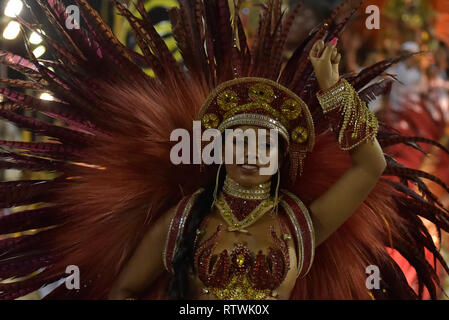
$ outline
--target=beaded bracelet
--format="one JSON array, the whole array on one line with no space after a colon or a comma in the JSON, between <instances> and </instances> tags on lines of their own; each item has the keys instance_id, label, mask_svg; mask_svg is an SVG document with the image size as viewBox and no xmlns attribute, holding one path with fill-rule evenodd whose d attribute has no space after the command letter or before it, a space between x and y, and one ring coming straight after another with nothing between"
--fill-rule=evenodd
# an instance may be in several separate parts
<instances>
[{"instance_id":1,"label":"beaded bracelet","mask_svg":"<svg viewBox=\"0 0 449 320\"><path fill-rule=\"evenodd\" d=\"M344 79L341 78L336 84L326 90L322 90L317 93L318 100L326 117L329 121L332 129L336 133L341 149L346 150L351 150L367 140L373 138L377 135L378 127L377 119L373 112L368 109L365 102L361 100L354 88Z\"/></svg>"}]
</instances>

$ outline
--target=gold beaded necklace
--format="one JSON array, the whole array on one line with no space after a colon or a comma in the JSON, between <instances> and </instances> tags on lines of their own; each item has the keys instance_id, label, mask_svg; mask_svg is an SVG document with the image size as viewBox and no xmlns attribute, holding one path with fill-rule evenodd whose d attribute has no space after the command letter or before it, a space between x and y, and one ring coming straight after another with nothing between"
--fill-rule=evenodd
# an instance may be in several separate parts
<instances>
[{"instance_id":1,"label":"gold beaded necklace","mask_svg":"<svg viewBox=\"0 0 449 320\"><path fill-rule=\"evenodd\" d=\"M270 190L271 182L258 185L252 188L245 188L227 176L226 178L223 189L215 203L215 205L222 217L228 223L228 231L247 232L245 228L253 224L267 212L275 207L275 202L270 195ZM240 220L237 218L230 206L226 200L224 193L238 199L238 200L243 201L243 206L247 201L258 200L262 200L244 219Z\"/></svg>"},{"instance_id":2,"label":"gold beaded necklace","mask_svg":"<svg viewBox=\"0 0 449 320\"><path fill-rule=\"evenodd\" d=\"M263 200L268 199L270 195L271 181L248 188L243 187L227 175L223 187L223 192L237 198L249 200Z\"/></svg>"}]
</instances>

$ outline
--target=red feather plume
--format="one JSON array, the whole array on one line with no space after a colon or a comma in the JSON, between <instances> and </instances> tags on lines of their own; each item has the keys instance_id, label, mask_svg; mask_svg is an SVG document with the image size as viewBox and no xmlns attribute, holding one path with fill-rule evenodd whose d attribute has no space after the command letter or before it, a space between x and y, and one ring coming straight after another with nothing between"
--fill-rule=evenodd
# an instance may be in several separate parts
<instances>
[{"instance_id":1,"label":"red feather plume","mask_svg":"<svg viewBox=\"0 0 449 320\"><path fill-rule=\"evenodd\" d=\"M65 277L67 265L79 266L82 276L81 289L73 291L57 288L47 299L101 299L106 297L113 283L146 231L161 214L187 194L206 184L214 174L214 168L201 169L191 166L177 166L170 163L170 133L177 128L191 129L201 106L215 86L236 76L260 76L278 80L306 101L314 117L317 138L315 149L306 162L303 174L291 190L307 203L323 193L350 165L348 154L340 151L334 137L330 134L314 95L318 87L307 57L312 44L324 35L337 36L343 29L350 16L337 26L323 25L303 42L286 63L282 65L282 54L288 32L299 7L287 14L281 11L281 0L270 0L262 12L258 37L253 48L249 48L243 27L237 11L232 19L227 0L210 0L180 1L180 8L171 11L174 34L184 59L181 64L174 60L161 37L156 32L142 5L137 4L142 18L135 17L117 1L117 8L128 20L134 31L143 56L125 48L85 0L76 0L82 12L83 21L81 30L66 30L63 25L65 16L62 2L55 0L38 0L39 4L57 33L43 38L53 50L55 72L50 70L51 63L42 63L32 56L28 59L0 50L0 63L22 72L28 81L1 80L5 84L18 90L0 89L6 100L1 104L0 115L41 136L50 137L52 142L29 142L1 141L0 168L54 171L57 178L41 181L0 182L0 202L5 209L25 204L38 204L42 206L0 218L0 235L5 235L34 229L34 234L0 240L0 279L38 273L28 279L18 278L12 283L0 283L0 299L14 299ZM439 182L437 178L389 161L388 177L383 178L353 216L318 249L310 275L297 281L291 299L321 299L418 298L425 287L434 299L439 288L435 268L427 262L425 251L429 252L442 264L442 259L418 216L422 216L449 232L448 213L421 181L421 176ZM391 257L389 248L396 250L415 267L420 279L418 293L411 289L397 264ZM401 58L376 64L349 79L358 91ZM370 291L365 287L366 269L371 264L383 269L382 284L386 291ZM16 113L21 108L28 108L64 122L64 126L51 125ZM148 298L166 298L167 274L163 274L148 291ZM20 89L49 90L57 100L47 102L22 93ZM381 128L379 138L385 147L402 143L397 134ZM362 92L366 99L384 92L379 85ZM139 67L143 61L154 70L156 77L147 76ZM23 27L46 29L36 21ZM418 192L411 188L409 182L420 185ZM331 17L341 12L339 6Z\"/></svg>"}]
</instances>

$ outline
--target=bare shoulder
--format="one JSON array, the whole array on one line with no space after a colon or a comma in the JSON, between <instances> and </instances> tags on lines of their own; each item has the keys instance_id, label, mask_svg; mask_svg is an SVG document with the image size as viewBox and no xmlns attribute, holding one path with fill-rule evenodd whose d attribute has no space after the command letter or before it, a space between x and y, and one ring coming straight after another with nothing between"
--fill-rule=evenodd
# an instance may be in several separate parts
<instances>
[{"instance_id":1,"label":"bare shoulder","mask_svg":"<svg viewBox=\"0 0 449 320\"><path fill-rule=\"evenodd\" d=\"M151 225L145 234L142 240L135 250L132 256L120 274L109 295L109 299L123 299L137 296L146 290L157 277L164 269L164 265L162 255L169 230L170 223L176 211L176 206L173 206L157 218Z\"/></svg>"},{"instance_id":2,"label":"bare shoulder","mask_svg":"<svg viewBox=\"0 0 449 320\"><path fill-rule=\"evenodd\" d=\"M163 233L167 233L169 229L169 227L176 213L177 208L179 204L176 204L171 207L160 215L157 219L148 230L147 233L147 237L151 234L156 234L159 236Z\"/></svg>"},{"instance_id":3,"label":"bare shoulder","mask_svg":"<svg viewBox=\"0 0 449 320\"><path fill-rule=\"evenodd\" d=\"M171 207L161 215L156 223L157 226L158 224L161 228L163 226L168 228L168 227L170 223L174 217L176 213L178 206L178 204L176 204Z\"/></svg>"}]
</instances>

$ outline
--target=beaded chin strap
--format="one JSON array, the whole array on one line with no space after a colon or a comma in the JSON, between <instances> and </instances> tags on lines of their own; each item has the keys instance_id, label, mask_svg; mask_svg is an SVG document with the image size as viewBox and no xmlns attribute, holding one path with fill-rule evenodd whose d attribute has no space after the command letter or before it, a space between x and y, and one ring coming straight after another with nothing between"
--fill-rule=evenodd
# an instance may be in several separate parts
<instances>
[{"instance_id":1,"label":"beaded chin strap","mask_svg":"<svg viewBox=\"0 0 449 320\"><path fill-rule=\"evenodd\" d=\"M275 215L279 214L278 213L279 197L280 177L281 175L280 173L280 169L278 166L277 178L277 182L276 186L274 202L275 204Z\"/></svg>"},{"instance_id":2,"label":"beaded chin strap","mask_svg":"<svg viewBox=\"0 0 449 320\"><path fill-rule=\"evenodd\" d=\"M217 173L216 178L215 186L213 196L213 201L211 206L211 210L213 208L216 202L217 198L218 188L218 184L221 170L223 163L220 163Z\"/></svg>"}]
</instances>

